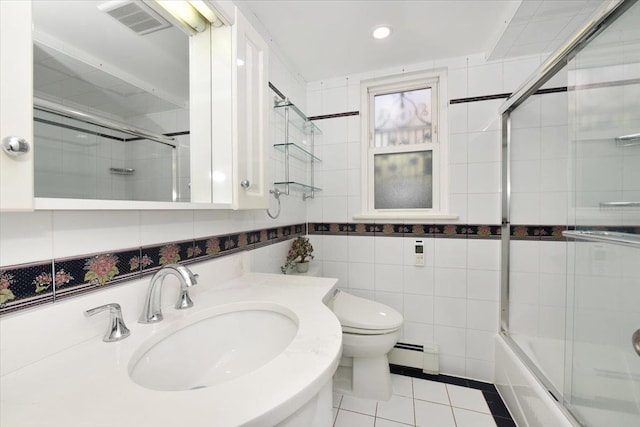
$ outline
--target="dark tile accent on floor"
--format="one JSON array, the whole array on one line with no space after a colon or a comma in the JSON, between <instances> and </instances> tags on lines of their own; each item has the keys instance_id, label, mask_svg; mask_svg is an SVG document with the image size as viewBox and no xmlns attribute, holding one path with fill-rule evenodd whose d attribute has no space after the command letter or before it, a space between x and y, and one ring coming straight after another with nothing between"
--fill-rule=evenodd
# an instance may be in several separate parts
<instances>
[{"instance_id":1,"label":"dark tile accent on floor","mask_svg":"<svg viewBox=\"0 0 640 427\"><path fill-rule=\"evenodd\" d=\"M495 422L497 426L498 427L517 427L517 426L514 421L510 418L501 417L497 416L493 416Z\"/></svg>"},{"instance_id":2,"label":"dark tile accent on floor","mask_svg":"<svg viewBox=\"0 0 640 427\"><path fill-rule=\"evenodd\" d=\"M505 418L512 418L507 408L501 398L497 392L483 391L483 394L488 405L493 415Z\"/></svg>"},{"instance_id":3,"label":"dark tile accent on floor","mask_svg":"<svg viewBox=\"0 0 640 427\"><path fill-rule=\"evenodd\" d=\"M395 374L417 378L476 389L482 392L493 417L498 427L517 427L510 414L506 406L502 400L493 384L474 380L456 377L442 374L435 375L423 373L421 369L390 364L390 371Z\"/></svg>"}]
</instances>

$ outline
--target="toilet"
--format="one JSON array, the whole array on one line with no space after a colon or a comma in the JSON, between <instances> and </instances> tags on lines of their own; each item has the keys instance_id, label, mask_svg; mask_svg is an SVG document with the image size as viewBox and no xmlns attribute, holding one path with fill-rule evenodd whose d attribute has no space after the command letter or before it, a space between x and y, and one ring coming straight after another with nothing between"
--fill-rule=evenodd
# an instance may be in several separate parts
<instances>
[{"instance_id":1,"label":"toilet","mask_svg":"<svg viewBox=\"0 0 640 427\"><path fill-rule=\"evenodd\" d=\"M383 304L337 290L328 304L342 325L343 345L342 361L334 377L334 391L359 397L380 400L388 400L391 396L391 379L387 354L394 346L400 336L400 329L403 323L403 316L395 310Z\"/></svg>"}]
</instances>

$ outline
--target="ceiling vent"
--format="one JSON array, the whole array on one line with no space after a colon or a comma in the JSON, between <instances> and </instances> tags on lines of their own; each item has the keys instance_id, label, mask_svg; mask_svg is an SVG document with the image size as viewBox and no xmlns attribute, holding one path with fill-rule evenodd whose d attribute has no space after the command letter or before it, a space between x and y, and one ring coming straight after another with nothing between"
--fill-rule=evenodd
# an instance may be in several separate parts
<instances>
[{"instance_id":1,"label":"ceiling vent","mask_svg":"<svg viewBox=\"0 0 640 427\"><path fill-rule=\"evenodd\" d=\"M103 3L98 6L101 11L105 12L118 21L135 32L140 35L144 35L170 27L172 25L147 6L140 2L116 0Z\"/></svg>"}]
</instances>

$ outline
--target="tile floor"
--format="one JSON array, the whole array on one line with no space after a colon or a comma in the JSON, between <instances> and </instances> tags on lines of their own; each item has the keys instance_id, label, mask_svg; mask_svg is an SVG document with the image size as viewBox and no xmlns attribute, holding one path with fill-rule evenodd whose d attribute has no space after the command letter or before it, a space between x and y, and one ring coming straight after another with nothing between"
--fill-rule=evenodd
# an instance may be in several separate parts
<instances>
[{"instance_id":1,"label":"tile floor","mask_svg":"<svg viewBox=\"0 0 640 427\"><path fill-rule=\"evenodd\" d=\"M490 384L473 382L484 386L484 390L475 388L401 375L392 374L392 398L388 401L377 401L357 398L334 392L333 400L334 412L334 427L403 427L407 426L434 427L516 427L500 398ZM461 384L466 384L465 380L461 380Z\"/></svg>"}]
</instances>

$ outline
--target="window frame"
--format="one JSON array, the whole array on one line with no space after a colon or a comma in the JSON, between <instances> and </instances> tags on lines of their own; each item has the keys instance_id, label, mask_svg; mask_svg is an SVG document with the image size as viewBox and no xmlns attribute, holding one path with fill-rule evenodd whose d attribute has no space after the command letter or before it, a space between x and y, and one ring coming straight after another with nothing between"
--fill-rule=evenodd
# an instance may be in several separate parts
<instances>
[{"instance_id":1,"label":"window frame","mask_svg":"<svg viewBox=\"0 0 640 427\"><path fill-rule=\"evenodd\" d=\"M354 216L354 219L421 219L454 219L458 217L449 214L448 173L448 122L447 117L448 105L447 86L447 69L438 69L421 72L408 73L361 81L361 214ZM432 208L416 209L375 209L374 204L375 183L374 160L375 154L414 152L431 150L433 159L432 168ZM375 104L374 96L408 91L427 87L431 87L432 123L432 142L420 144L380 147L374 147Z\"/></svg>"}]
</instances>

